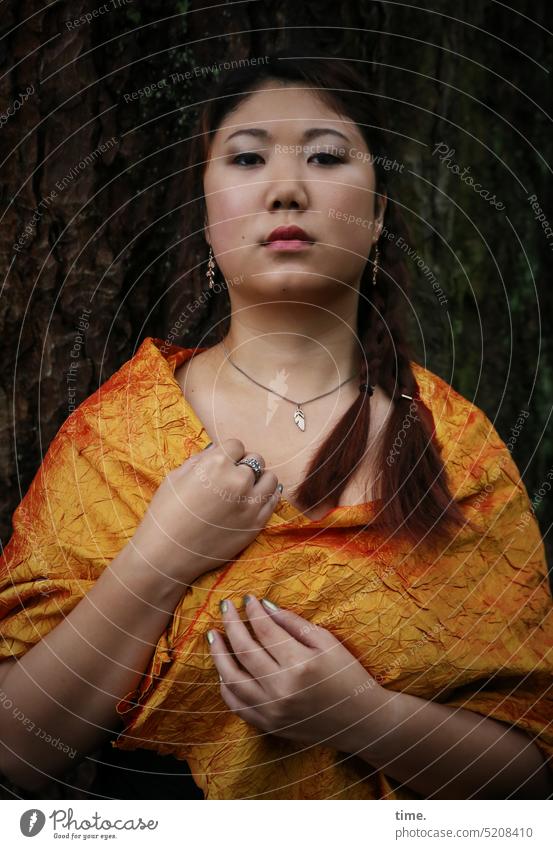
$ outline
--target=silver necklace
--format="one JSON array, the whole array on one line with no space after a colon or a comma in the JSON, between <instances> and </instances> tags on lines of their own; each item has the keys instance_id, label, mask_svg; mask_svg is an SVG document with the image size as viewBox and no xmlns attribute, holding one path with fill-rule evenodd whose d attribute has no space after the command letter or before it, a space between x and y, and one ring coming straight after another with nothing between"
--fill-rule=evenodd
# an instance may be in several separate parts
<instances>
[{"instance_id":1,"label":"silver necklace","mask_svg":"<svg viewBox=\"0 0 553 849\"><path fill-rule=\"evenodd\" d=\"M330 394L336 391L342 386L356 377L355 374L341 383L334 389L310 399L302 402L295 401L282 395L279 393L255 380L239 367L232 361L223 340L222 344L227 361L250 380L259 386L287 401L295 405L295 409L293 417L295 424L301 431L305 431L306 424L305 415L302 407L306 404Z\"/></svg>"}]
</instances>

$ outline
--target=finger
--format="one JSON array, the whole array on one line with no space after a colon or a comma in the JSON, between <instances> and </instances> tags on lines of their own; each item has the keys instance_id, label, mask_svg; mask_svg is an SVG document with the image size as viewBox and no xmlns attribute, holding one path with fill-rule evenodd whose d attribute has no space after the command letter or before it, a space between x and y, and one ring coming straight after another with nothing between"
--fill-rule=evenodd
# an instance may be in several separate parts
<instances>
[{"instance_id":1,"label":"finger","mask_svg":"<svg viewBox=\"0 0 553 849\"><path fill-rule=\"evenodd\" d=\"M227 609L222 611L222 617L226 635L239 662L259 683L262 688L267 677L278 672L279 668L273 657L253 638L230 599L225 599L221 606L223 607L226 601Z\"/></svg>"},{"instance_id":2,"label":"finger","mask_svg":"<svg viewBox=\"0 0 553 849\"><path fill-rule=\"evenodd\" d=\"M252 489L253 495L269 495L273 493L278 483L278 479L274 472L266 469L258 481L258 482L253 485Z\"/></svg>"},{"instance_id":3,"label":"finger","mask_svg":"<svg viewBox=\"0 0 553 849\"><path fill-rule=\"evenodd\" d=\"M287 634L291 635L299 642L305 646L318 649L325 649L338 641L329 631L315 624L286 608L279 608L273 609L268 605L262 603L270 600L264 599L258 605L257 609L261 608L274 624Z\"/></svg>"},{"instance_id":4,"label":"finger","mask_svg":"<svg viewBox=\"0 0 553 849\"><path fill-rule=\"evenodd\" d=\"M221 696L231 711L232 711L241 719L250 725L254 726L263 731L270 733L272 732L272 728L261 712L256 708L240 699L225 683L221 683Z\"/></svg>"},{"instance_id":5,"label":"finger","mask_svg":"<svg viewBox=\"0 0 553 849\"><path fill-rule=\"evenodd\" d=\"M175 472L186 471L192 466L195 466L202 458L203 452L216 450L217 446L211 442L205 446L201 449L193 454L189 457L178 467L174 470Z\"/></svg>"},{"instance_id":6,"label":"finger","mask_svg":"<svg viewBox=\"0 0 553 849\"><path fill-rule=\"evenodd\" d=\"M259 500L264 502L259 509L257 518L261 525L265 526L270 517L275 510L282 496L282 485L278 484L276 488Z\"/></svg>"},{"instance_id":7,"label":"finger","mask_svg":"<svg viewBox=\"0 0 553 849\"><path fill-rule=\"evenodd\" d=\"M259 683L240 667L227 648L223 635L214 630L208 631L213 640L210 644L210 651L213 662L226 687L247 704L252 705L262 704L266 697Z\"/></svg>"},{"instance_id":8,"label":"finger","mask_svg":"<svg viewBox=\"0 0 553 849\"><path fill-rule=\"evenodd\" d=\"M258 482L253 485L252 490L254 497L266 496L267 497L274 492L278 481L278 479L274 472L271 472L270 469L266 469L258 480Z\"/></svg>"},{"instance_id":9,"label":"finger","mask_svg":"<svg viewBox=\"0 0 553 849\"><path fill-rule=\"evenodd\" d=\"M250 498L258 507L261 511L269 503L274 503L274 497L278 481L277 476L272 472L265 472L261 477L258 483L253 486ZM280 493L275 494L280 495Z\"/></svg>"},{"instance_id":10,"label":"finger","mask_svg":"<svg viewBox=\"0 0 553 849\"><path fill-rule=\"evenodd\" d=\"M304 643L275 621L255 596L250 594L244 597L247 615L255 634L263 648L272 655L280 667L288 668L306 659L306 650L311 647Z\"/></svg>"},{"instance_id":11,"label":"finger","mask_svg":"<svg viewBox=\"0 0 553 849\"><path fill-rule=\"evenodd\" d=\"M220 443L220 447L225 455L227 457L234 462L243 458L246 452L244 444L241 440L234 438L227 438Z\"/></svg>"}]
</instances>

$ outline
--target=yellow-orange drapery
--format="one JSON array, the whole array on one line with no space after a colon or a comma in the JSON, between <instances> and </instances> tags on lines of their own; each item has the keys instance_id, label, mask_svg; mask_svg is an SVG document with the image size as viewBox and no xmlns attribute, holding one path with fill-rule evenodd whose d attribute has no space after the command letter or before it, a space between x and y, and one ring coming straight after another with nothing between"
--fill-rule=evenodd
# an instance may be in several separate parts
<instances>
[{"instance_id":1,"label":"yellow-orange drapery","mask_svg":"<svg viewBox=\"0 0 553 849\"><path fill-rule=\"evenodd\" d=\"M477 528L463 531L446 549L432 544L414 549L384 535L378 521L379 502L339 507L313 522L283 499L258 537L238 558L200 577L181 599L137 689L117 705L126 725L113 744L122 749L145 747L186 760L197 783L209 799L268 798L350 799L420 798L416 792L373 770L358 757L322 746L303 747L251 727L225 706L204 633L211 627L222 628L218 602L228 596L241 608L245 592L267 597L331 631L384 686L473 711L514 725L530 733L551 766L553 755L553 616L543 543L525 489L509 451L484 413L426 368L413 364L421 398L432 412L452 492ZM132 536L165 474L205 447L210 439L174 377L175 368L200 349L184 349L148 336L133 357L69 416L50 446L44 461L13 517L14 532L4 552L0 577L0 657L19 657L64 619Z\"/></svg>"}]
</instances>

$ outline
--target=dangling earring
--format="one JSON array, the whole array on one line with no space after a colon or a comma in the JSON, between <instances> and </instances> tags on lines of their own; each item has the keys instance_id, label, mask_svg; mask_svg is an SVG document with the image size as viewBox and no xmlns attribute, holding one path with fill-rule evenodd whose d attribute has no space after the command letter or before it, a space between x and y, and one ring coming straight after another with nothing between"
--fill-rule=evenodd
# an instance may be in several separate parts
<instances>
[{"instance_id":1,"label":"dangling earring","mask_svg":"<svg viewBox=\"0 0 553 849\"><path fill-rule=\"evenodd\" d=\"M376 286L376 280L378 268L379 252L378 243L376 243L375 248L375 258L373 264L373 273L372 282L373 286Z\"/></svg>"},{"instance_id":2,"label":"dangling earring","mask_svg":"<svg viewBox=\"0 0 553 849\"><path fill-rule=\"evenodd\" d=\"M215 273L215 266L214 257L211 246L210 247L208 262L208 267L206 272L206 276L208 280L209 289L213 289L214 285Z\"/></svg>"}]
</instances>

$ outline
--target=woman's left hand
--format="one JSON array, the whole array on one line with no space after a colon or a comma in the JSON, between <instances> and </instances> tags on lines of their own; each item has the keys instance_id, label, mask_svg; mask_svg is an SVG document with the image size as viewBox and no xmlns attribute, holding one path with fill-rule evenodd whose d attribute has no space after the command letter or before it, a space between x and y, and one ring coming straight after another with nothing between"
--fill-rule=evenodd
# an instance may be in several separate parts
<instances>
[{"instance_id":1,"label":"woman's left hand","mask_svg":"<svg viewBox=\"0 0 553 849\"><path fill-rule=\"evenodd\" d=\"M373 742L366 739L363 724L371 729L370 736L376 739L387 731L384 705L388 694L346 648L329 631L312 623L289 610L280 608L269 611L251 594L245 609L255 637L251 635L231 601L227 598L228 608L222 614L226 635L233 650L229 652L223 634L212 629L213 640L210 651L221 679L221 694L228 707L246 722L264 731L299 743L327 745L339 750L354 752L361 734L365 746Z\"/></svg>"}]
</instances>

